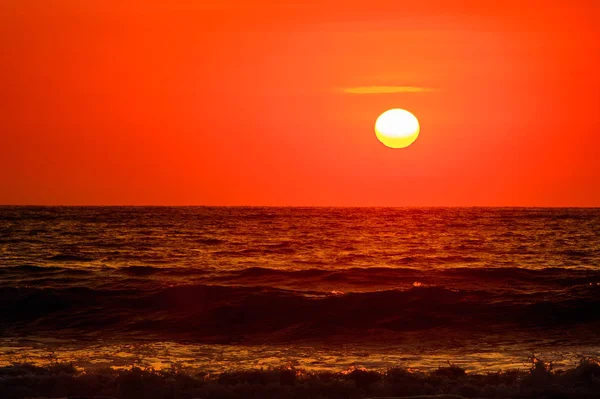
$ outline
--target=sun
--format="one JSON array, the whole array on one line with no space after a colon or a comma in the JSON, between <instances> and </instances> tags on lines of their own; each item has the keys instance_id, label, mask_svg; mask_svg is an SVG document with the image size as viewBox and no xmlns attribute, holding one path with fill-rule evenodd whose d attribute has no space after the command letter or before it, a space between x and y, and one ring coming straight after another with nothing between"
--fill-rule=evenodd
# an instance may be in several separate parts
<instances>
[{"instance_id":1,"label":"sun","mask_svg":"<svg viewBox=\"0 0 600 399\"><path fill-rule=\"evenodd\" d=\"M397 108L383 112L377 119L375 125L375 132L378 139L386 146L392 148L404 148L410 146L418 137L420 130L419 122L415 116L408 111Z\"/></svg>"}]
</instances>

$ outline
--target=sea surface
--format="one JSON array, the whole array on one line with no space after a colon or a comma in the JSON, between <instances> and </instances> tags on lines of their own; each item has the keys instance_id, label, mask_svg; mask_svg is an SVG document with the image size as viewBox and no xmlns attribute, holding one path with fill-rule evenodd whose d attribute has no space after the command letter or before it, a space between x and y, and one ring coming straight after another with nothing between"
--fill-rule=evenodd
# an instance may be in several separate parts
<instances>
[{"instance_id":1,"label":"sea surface","mask_svg":"<svg viewBox=\"0 0 600 399\"><path fill-rule=\"evenodd\" d=\"M382 368L393 366L432 368L449 361L475 371L526 367L532 353L566 366L581 356L600 356L600 209L568 208L306 208L202 207L0 207L0 362L70 360L83 367L140 365L159 368L177 365L201 367L211 372L230 369L276 366L287 363L310 369L341 369L353 365Z\"/></svg>"}]
</instances>

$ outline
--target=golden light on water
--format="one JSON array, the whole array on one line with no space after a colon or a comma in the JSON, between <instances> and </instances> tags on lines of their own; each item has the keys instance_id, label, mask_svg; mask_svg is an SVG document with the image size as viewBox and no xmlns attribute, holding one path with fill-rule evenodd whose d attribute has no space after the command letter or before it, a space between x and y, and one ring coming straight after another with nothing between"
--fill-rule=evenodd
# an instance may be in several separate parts
<instances>
[{"instance_id":1,"label":"golden light on water","mask_svg":"<svg viewBox=\"0 0 600 399\"><path fill-rule=\"evenodd\" d=\"M411 145L418 137L420 130L418 119L411 112L397 108L383 112L377 119L375 125L375 132L378 139L386 146L392 148L405 148Z\"/></svg>"}]
</instances>

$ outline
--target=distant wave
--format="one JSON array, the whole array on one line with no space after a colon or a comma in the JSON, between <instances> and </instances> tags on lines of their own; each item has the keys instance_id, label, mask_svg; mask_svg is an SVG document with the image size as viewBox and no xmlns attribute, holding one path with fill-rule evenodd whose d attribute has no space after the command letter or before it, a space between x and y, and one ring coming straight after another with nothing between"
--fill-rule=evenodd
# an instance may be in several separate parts
<instances>
[{"instance_id":1,"label":"distant wave","mask_svg":"<svg viewBox=\"0 0 600 399\"><path fill-rule=\"evenodd\" d=\"M54 266L48 266L26 265L20 265L17 266L0 267L0 274L29 273L47 273L52 272L54 273L59 271L66 270L63 268Z\"/></svg>"},{"instance_id":2,"label":"distant wave","mask_svg":"<svg viewBox=\"0 0 600 399\"><path fill-rule=\"evenodd\" d=\"M48 276L48 283L51 285L59 278L63 277L64 275L75 276L81 276L80 284L85 284L86 280L85 279L91 275L91 271L84 269L66 268L54 266L22 265L18 266L0 267L0 276L11 277L18 281L25 281L31 278L37 279L41 276Z\"/></svg>"},{"instance_id":3,"label":"distant wave","mask_svg":"<svg viewBox=\"0 0 600 399\"><path fill-rule=\"evenodd\" d=\"M89 262L94 260L94 259L86 256L70 254L60 254L49 257L48 260L62 262Z\"/></svg>"},{"instance_id":4,"label":"distant wave","mask_svg":"<svg viewBox=\"0 0 600 399\"><path fill-rule=\"evenodd\" d=\"M203 239L198 239L194 240L195 242L199 244L214 245L220 244L225 242L224 240L213 238L201 238Z\"/></svg>"},{"instance_id":5,"label":"distant wave","mask_svg":"<svg viewBox=\"0 0 600 399\"><path fill-rule=\"evenodd\" d=\"M600 270L559 268L527 269L512 267L484 268L470 268L464 267L427 270L405 267L370 267L364 268L358 267L329 269L317 268L294 270L286 270L258 267L253 267L237 271L225 272L219 274L215 281L227 281L239 284L244 284L251 280L256 281L267 280L295 281L299 282L317 280L331 282L345 282L352 281L359 285L368 287L372 284L384 282L391 283L412 283L414 278L444 285L483 283L494 285L500 288L508 282L513 281L528 287L533 283L540 285L549 285L562 287L581 284L600 282Z\"/></svg>"},{"instance_id":6,"label":"distant wave","mask_svg":"<svg viewBox=\"0 0 600 399\"><path fill-rule=\"evenodd\" d=\"M128 266L114 269L111 271L140 276L150 276L154 275L175 276L190 276L205 275L211 273L213 270L209 268L208 269L190 268L162 267L144 265L142 266Z\"/></svg>"},{"instance_id":7,"label":"distant wave","mask_svg":"<svg viewBox=\"0 0 600 399\"><path fill-rule=\"evenodd\" d=\"M431 269L422 269L410 267L362 267L334 268L320 267L296 269L281 269L256 266L237 270L219 270L213 267L184 267L137 265L97 269L91 268L32 265L0 267L0 275L11 276L18 280L27 281L40 275L76 275L81 276L80 286L86 286L86 279L94 274L94 280L101 276L119 278L128 275L144 278L160 278L163 283L168 283L170 278L178 279L186 276L206 284L246 286L268 285L272 287L288 288L293 285L299 291L305 288L314 291L311 285L317 285L319 290L327 290L339 289L338 284L351 284L355 290L361 292L376 289L410 287L414 281L420 281L428 285L435 285L461 289L476 287L482 285L487 289L536 291L540 290L557 289L578 285L595 284L600 282L600 270L586 269L556 268L529 269L513 267L462 267ZM50 288L53 280L48 280ZM180 285L179 279L173 282ZM127 280L122 280L123 284L127 284Z\"/></svg>"}]
</instances>

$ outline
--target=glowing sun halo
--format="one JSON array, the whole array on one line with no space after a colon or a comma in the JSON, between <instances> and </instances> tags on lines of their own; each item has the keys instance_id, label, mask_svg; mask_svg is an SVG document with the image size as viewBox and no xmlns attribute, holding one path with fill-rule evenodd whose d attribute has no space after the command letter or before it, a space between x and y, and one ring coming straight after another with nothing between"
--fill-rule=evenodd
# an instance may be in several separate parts
<instances>
[{"instance_id":1,"label":"glowing sun halo","mask_svg":"<svg viewBox=\"0 0 600 399\"><path fill-rule=\"evenodd\" d=\"M375 125L375 132L378 139L386 146L392 148L404 148L410 146L418 137L420 130L419 123L416 117L411 113L405 110L396 108L383 112L377 119Z\"/></svg>"}]
</instances>

